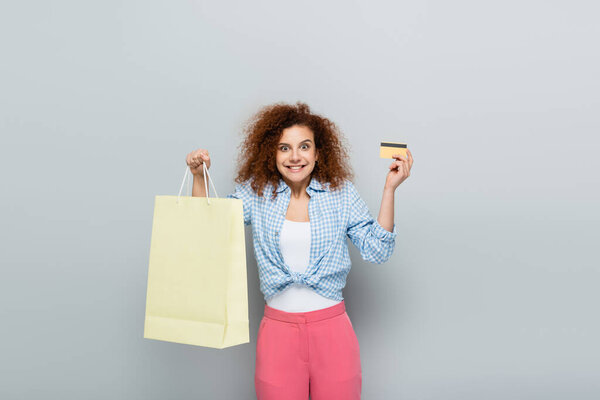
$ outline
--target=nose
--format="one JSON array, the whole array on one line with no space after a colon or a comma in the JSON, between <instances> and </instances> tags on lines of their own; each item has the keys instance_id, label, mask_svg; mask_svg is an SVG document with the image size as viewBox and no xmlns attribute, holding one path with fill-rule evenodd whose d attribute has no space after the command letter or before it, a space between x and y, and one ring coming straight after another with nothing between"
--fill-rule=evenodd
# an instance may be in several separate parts
<instances>
[{"instance_id":1,"label":"nose","mask_svg":"<svg viewBox=\"0 0 600 400\"><path fill-rule=\"evenodd\" d=\"M299 150L295 149L291 150L290 161L294 162L295 161L299 161L300 157L299 156Z\"/></svg>"}]
</instances>

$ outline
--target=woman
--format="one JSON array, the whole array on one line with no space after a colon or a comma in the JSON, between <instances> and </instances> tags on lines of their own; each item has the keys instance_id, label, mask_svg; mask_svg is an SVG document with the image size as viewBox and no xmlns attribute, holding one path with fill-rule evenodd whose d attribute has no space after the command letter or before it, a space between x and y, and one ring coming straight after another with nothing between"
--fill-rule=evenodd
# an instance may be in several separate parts
<instances>
[{"instance_id":1,"label":"woman","mask_svg":"<svg viewBox=\"0 0 600 400\"><path fill-rule=\"evenodd\" d=\"M227 197L243 200L244 224L252 224L255 254L259 271L260 287L266 302L257 337L255 380L256 393L259 400L308 399L310 393L311 400L360 399L362 379L359 345L343 301L342 292L351 265L346 238L350 238L365 260L375 263L387 262L393 251L396 234L394 222L394 191L409 175L413 160L409 151L406 158L396 154L387 174L378 220L372 218L366 205L349 179L352 175L340 132L333 122L311 112L306 103L297 105L275 104L264 108L250 121L239 157L235 192ZM202 163L210 169L210 155L206 149L198 149L187 155L186 161L194 177L193 196L206 196Z\"/></svg>"}]
</instances>

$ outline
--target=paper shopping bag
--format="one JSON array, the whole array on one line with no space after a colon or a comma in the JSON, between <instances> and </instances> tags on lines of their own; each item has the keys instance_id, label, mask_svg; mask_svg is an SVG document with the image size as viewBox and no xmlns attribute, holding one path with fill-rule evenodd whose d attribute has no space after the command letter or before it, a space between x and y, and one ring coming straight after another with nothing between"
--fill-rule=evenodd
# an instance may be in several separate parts
<instances>
[{"instance_id":1,"label":"paper shopping bag","mask_svg":"<svg viewBox=\"0 0 600 400\"><path fill-rule=\"evenodd\" d=\"M153 221L148 276L144 338L222 349L249 342L248 304L246 258L242 201L238 199L174 196L156 196Z\"/></svg>"}]
</instances>

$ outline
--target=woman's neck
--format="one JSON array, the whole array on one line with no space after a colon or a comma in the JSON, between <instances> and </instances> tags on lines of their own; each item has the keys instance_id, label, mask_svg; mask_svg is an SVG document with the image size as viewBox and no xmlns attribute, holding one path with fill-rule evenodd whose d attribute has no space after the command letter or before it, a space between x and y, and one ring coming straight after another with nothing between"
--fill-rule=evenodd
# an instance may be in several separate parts
<instances>
[{"instance_id":1,"label":"woman's neck","mask_svg":"<svg viewBox=\"0 0 600 400\"><path fill-rule=\"evenodd\" d=\"M296 182L298 183L288 181L284 178L285 183L287 184L290 189L291 193L291 197L298 199L304 197L308 195L306 191L307 187L308 187L311 180L311 176L308 177L308 178L301 182Z\"/></svg>"}]
</instances>

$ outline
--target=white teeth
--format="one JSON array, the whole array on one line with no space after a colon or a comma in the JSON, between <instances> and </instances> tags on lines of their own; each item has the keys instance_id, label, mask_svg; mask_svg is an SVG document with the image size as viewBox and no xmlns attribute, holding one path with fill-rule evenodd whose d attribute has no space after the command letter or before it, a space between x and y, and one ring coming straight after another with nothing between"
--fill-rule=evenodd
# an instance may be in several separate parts
<instances>
[{"instance_id":1,"label":"white teeth","mask_svg":"<svg viewBox=\"0 0 600 400\"><path fill-rule=\"evenodd\" d=\"M295 170L297 170L301 168L303 167L301 166L297 167L288 167Z\"/></svg>"}]
</instances>

